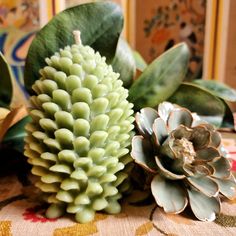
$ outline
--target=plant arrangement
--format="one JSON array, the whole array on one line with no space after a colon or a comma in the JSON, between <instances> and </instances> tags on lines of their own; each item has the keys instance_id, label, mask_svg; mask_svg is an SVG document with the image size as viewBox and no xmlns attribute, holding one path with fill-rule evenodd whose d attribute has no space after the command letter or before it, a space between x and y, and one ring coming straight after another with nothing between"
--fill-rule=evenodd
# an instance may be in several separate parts
<instances>
[{"instance_id":1,"label":"plant arrangement","mask_svg":"<svg viewBox=\"0 0 236 236\"><path fill-rule=\"evenodd\" d=\"M212 221L220 210L220 195L233 198L236 191L236 182L230 171L230 163L221 144L221 138L216 129L220 127L234 129L233 116L227 102L236 102L236 91L223 84L212 81L199 80L184 83L188 66L189 52L187 45L182 43L173 47L148 65L137 52L133 52L126 41L120 37L123 26L123 16L119 6L110 2L96 2L82 5L65 10L57 15L37 33L29 49L25 67L25 87L31 96L30 101L29 114L3 133L2 145L6 139L15 143L19 151L23 151L23 138L25 138L25 155L32 166L32 172L39 179L35 184L43 193L42 198L50 204L46 214L50 218L60 217L65 211L74 214L77 221L83 223L92 220L96 211L102 210L109 213L116 213L120 211L119 200L124 192L129 191L133 184L128 177L140 166L144 169L146 177L144 181L145 191L151 191L157 204L167 212L174 213L181 213L189 203L195 216L200 220ZM10 76L2 76L0 83L10 83ZM1 67L9 69L2 56ZM139 70L141 74L134 81L135 71ZM27 122L26 131L22 129ZM10 84L3 86L11 88ZM135 112L135 126L133 116ZM133 172L131 166L135 165Z\"/></svg>"}]
</instances>

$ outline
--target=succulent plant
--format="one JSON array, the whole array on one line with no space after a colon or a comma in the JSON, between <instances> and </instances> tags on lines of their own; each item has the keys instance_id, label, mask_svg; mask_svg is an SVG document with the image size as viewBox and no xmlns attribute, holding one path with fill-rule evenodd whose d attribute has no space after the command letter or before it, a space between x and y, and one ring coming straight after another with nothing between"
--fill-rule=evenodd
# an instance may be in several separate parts
<instances>
[{"instance_id":1,"label":"succulent plant","mask_svg":"<svg viewBox=\"0 0 236 236\"><path fill-rule=\"evenodd\" d=\"M221 144L221 136L212 125L202 121L185 108L174 105L168 102L163 102L158 106L158 110L147 107L136 113L135 118L139 135L134 136L132 142L132 150L131 155L134 161L150 173L153 177L151 181L151 190L156 202L159 206L163 207L165 212L178 214L184 210L189 203L194 215L199 219L205 221L213 221L219 212L221 207L220 196L221 194L230 199L234 197L236 192L236 182L230 170L231 166Z\"/></svg>"},{"instance_id":2,"label":"succulent plant","mask_svg":"<svg viewBox=\"0 0 236 236\"><path fill-rule=\"evenodd\" d=\"M119 74L113 72L112 67L106 64L105 58L88 46L83 46L77 31L76 35L77 44L67 46L46 60L48 65L40 70L41 78L36 81L32 87L36 94L30 98L32 105L30 113L33 121L26 126L28 135L25 139L25 154L28 158L28 162L33 165L32 173L38 177L37 187L45 193L45 200L51 204L46 213L47 217L51 218L58 217L66 211L74 214L77 221L83 223L92 220L96 211L102 210L108 213L117 213L121 210L118 201L121 197L122 190L127 189L128 185L127 179L128 175L124 167L132 160L128 153L131 140L134 119L132 109L133 105L127 101L128 92L122 85L122 81L118 79Z\"/></svg>"}]
</instances>

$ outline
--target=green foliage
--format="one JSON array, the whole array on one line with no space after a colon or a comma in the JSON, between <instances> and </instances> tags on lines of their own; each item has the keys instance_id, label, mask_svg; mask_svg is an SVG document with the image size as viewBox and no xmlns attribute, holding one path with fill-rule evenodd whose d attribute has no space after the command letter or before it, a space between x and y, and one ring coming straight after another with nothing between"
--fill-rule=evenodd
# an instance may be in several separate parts
<instances>
[{"instance_id":1,"label":"green foliage","mask_svg":"<svg viewBox=\"0 0 236 236\"><path fill-rule=\"evenodd\" d=\"M231 88L228 86L222 83L212 80L204 80L200 79L202 80L196 80L192 82L206 89L216 96L221 98L227 101L234 102L236 102L236 90Z\"/></svg>"},{"instance_id":2,"label":"green foliage","mask_svg":"<svg viewBox=\"0 0 236 236\"><path fill-rule=\"evenodd\" d=\"M146 68L148 66L146 62L142 56L141 57L140 53L134 50L133 52L133 56L135 61L136 67L139 71L143 72Z\"/></svg>"},{"instance_id":3,"label":"green foliage","mask_svg":"<svg viewBox=\"0 0 236 236\"><path fill-rule=\"evenodd\" d=\"M153 61L144 71L136 81L131 85L129 92L129 99L134 105L136 110L137 110L143 107L149 106L153 107L157 105L168 98L174 93L181 83L185 77L187 69L189 58L189 51L187 45L182 43L172 48Z\"/></svg>"},{"instance_id":4,"label":"green foliage","mask_svg":"<svg viewBox=\"0 0 236 236\"><path fill-rule=\"evenodd\" d=\"M121 73L120 74L120 78L123 82L124 87L128 88L131 84L132 84L136 69L135 61L133 55L132 56L132 51L128 44L124 39L120 38L118 43L116 52L115 57L112 62L112 66L115 72Z\"/></svg>"},{"instance_id":5,"label":"green foliage","mask_svg":"<svg viewBox=\"0 0 236 236\"><path fill-rule=\"evenodd\" d=\"M24 144L24 137L26 136L25 125L32 120L31 119L29 116L27 116L23 118L18 122L10 128L4 137L2 143L3 146L8 146L12 149L16 150L22 153L23 152Z\"/></svg>"},{"instance_id":6,"label":"green foliage","mask_svg":"<svg viewBox=\"0 0 236 236\"><path fill-rule=\"evenodd\" d=\"M223 102L218 98L211 93L204 89L199 86L193 84L187 83L182 83L181 85L175 93L171 95L168 100L171 102L187 108L203 117L203 119L207 121L212 121L209 123L213 123L215 124L213 125L220 126L223 120L223 117L225 113L225 107Z\"/></svg>"},{"instance_id":7,"label":"green foliage","mask_svg":"<svg viewBox=\"0 0 236 236\"><path fill-rule=\"evenodd\" d=\"M1 52L0 53L0 92L0 107L5 107L5 108L9 107L9 103L10 105L13 90L12 83L12 74L10 66L7 62L5 58Z\"/></svg>"}]
</instances>

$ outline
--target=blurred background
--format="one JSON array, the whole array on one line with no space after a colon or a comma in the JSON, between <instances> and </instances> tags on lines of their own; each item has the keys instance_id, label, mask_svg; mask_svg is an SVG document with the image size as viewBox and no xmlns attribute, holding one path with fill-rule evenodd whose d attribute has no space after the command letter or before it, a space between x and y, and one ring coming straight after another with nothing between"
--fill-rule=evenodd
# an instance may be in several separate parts
<instances>
[{"instance_id":1,"label":"blurred background","mask_svg":"<svg viewBox=\"0 0 236 236\"><path fill-rule=\"evenodd\" d=\"M187 43L191 51L191 55L187 79L195 79L199 78L208 79L214 79L225 83L236 88L236 52L235 48L236 42L236 27L232 27L236 14L236 0L130 0L113 0L122 6L125 19L125 24L123 36L130 43L131 47L139 52L147 62L150 62L166 50L176 44L183 41ZM0 0L0 49L12 67L15 76L18 89L23 89L23 75L24 63L28 48L36 32L39 29L50 20L53 15L67 8L87 2L92 2L90 0Z\"/></svg>"}]
</instances>

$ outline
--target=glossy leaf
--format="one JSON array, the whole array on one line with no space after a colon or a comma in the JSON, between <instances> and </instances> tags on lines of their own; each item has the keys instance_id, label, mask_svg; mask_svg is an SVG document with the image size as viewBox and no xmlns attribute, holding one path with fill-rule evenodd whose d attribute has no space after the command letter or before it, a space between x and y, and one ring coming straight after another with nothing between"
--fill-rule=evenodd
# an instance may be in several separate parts
<instances>
[{"instance_id":1,"label":"glossy leaf","mask_svg":"<svg viewBox=\"0 0 236 236\"><path fill-rule=\"evenodd\" d=\"M195 85L188 83L182 83L181 85L175 93L170 97L168 99L170 102L175 103L188 109L193 112L195 112L202 117L202 119L206 120L215 125L220 126L222 122L225 112L225 106L223 102L218 98L211 93L204 89L196 85Z\"/></svg>"},{"instance_id":2,"label":"glossy leaf","mask_svg":"<svg viewBox=\"0 0 236 236\"><path fill-rule=\"evenodd\" d=\"M236 102L236 90L235 90L224 84L217 81L211 80L205 80L199 79L192 82L208 90L214 94L214 95L219 97L227 101Z\"/></svg>"},{"instance_id":3,"label":"glossy leaf","mask_svg":"<svg viewBox=\"0 0 236 236\"><path fill-rule=\"evenodd\" d=\"M11 101L13 91L12 80L12 74L11 69L5 58L1 52L0 53L0 107L8 107Z\"/></svg>"},{"instance_id":4,"label":"glossy leaf","mask_svg":"<svg viewBox=\"0 0 236 236\"><path fill-rule=\"evenodd\" d=\"M120 75L120 77L119 77L123 82L124 87L129 88L132 83L135 75L136 67L132 51L128 44L124 39L120 38L118 43L115 56L111 64L115 72L118 72Z\"/></svg>"},{"instance_id":5,"label":"glossy leaf","mask_svg":"<svg viewBox=\"0 0 236 236\"><path fill-rule=\"evenodd\" d=\"M26 134L25 127L25 125L32 119L28 116L26 116L10 128L7 132L3 139L2 144L8 146L12 147L11 148L16 150L20 152L23 152L24 142L24 138Z\"/></svg>"},{"instance_id":6,"label":"glossy leaf","mask_svg":"<svg viewBox=\"0 0 236 236\"><path fill-rule=\"evenodd\" d=\"M185 76L187 70L189 58L189 51L187 45L183 43L181 43L172 48L153 61L144 71L138 79L134 81L129 91L129 100L135 105L135 109L139 109L148 106L153 107L157 105L161 102L165 100L173 94L179 86L183 80Z\"/></svg>"},{"instance_id":7,"label":"glossy leaf","mask_svg":"<svg viewBox=\"0 0 236 236\"><path fill-rule=\"evenodd\" d=\"M136 67L139 71L143 72L146 68L148 66L146 62L142 56L141 57L140 53L134 50L133 52L133 56L135 61Z\"/></svg>"},{"instance_id":8,"label":"glossy leaf","mask_svg":"<svg viewBox=\"0 0 236 236\"><path fill-rule=\"evenodd\" d=\"M68 45L71 45L75 43L73 35L73 30L80 30L82 42L85 45L89 45L97 51L107 58L107 62L111 62L115 54L117 44L123 25L123 17L119 5L111 2L99 2L93 3L84 4L71 8L65 10L57 15L45 26L37 33L29 49L26 61L25 72L24 78L26 87L28 91L32 91L31 87L35 80L39 78L38 70L46 65L45 58L52 56L56 52Z\"/></svg>"},{"instance_id":9,"label":"glossy leaf","mask_svg":"<svg viewBox=\"0 0 236 236\"><path fill-rule=\"evenodd\" d=\"M0 142L1 142L4 136L8 129L18 122L20 120L27 115L27 110L25 106L22 106L18 107L9 112L3 120L0 127Z\"/></svg>"}]
</instances>

